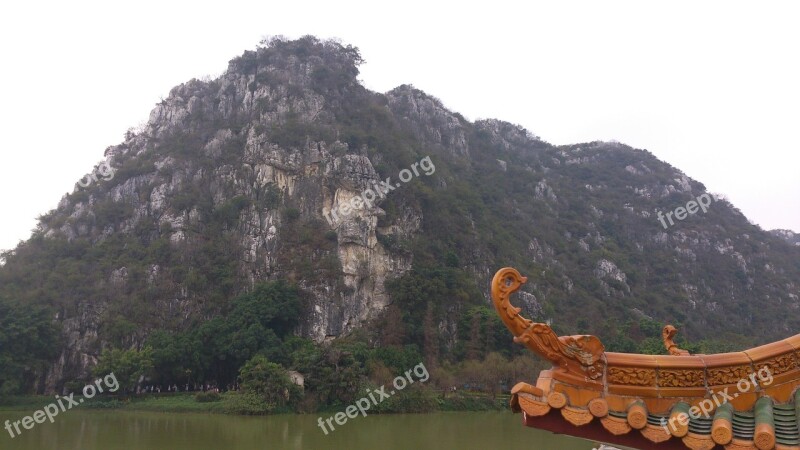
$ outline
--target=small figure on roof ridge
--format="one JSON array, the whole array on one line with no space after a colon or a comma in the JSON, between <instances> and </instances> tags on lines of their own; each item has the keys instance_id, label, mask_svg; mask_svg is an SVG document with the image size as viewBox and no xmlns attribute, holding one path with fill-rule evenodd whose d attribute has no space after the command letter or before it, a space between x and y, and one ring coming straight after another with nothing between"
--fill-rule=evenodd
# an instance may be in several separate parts
<instances>
[{"instance_id":1,"label":"small figure on roof ridge","mask_svg":"<svg viewBox=\"0 0 800 450\"><path fill-rule=\"evenodd\" d=\"M677 356L688 356L691 354L686 350L680 349L677 345L673 340L678 331L677 328L672 325L666 325L662 331L662 337L664 344L670 355Z\"/></svg>"}]
</instances>

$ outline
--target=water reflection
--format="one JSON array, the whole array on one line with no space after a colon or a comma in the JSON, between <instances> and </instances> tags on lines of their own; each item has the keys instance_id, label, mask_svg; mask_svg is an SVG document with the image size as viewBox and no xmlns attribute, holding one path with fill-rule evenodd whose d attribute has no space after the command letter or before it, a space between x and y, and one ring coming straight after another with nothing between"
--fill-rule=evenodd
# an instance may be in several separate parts
<instances>
[{"instance_id":1,"label":"water reflection","mask_svg":"<svg viewBox=\"0 0 800 450\"><path fill-rule=\"evenodd\" d=\"M0 437L0 449L39 450L162 450L280 449L295 450L335 449L358 450L391 449L498 449L519 448L549 450L591 450L595 443L522 427L520 416L505 412L438 413L415 415L372 415L351 420L326 436L318 426L316 415L282 415L266 417L246 417L217 415L75 410L58 416L55 423L37 424L33 430L24 430L22 435L13 439L6 433ZM27 413L21 412L0 412L0 423L21 419Z\"/></svg>"}]
</instances>

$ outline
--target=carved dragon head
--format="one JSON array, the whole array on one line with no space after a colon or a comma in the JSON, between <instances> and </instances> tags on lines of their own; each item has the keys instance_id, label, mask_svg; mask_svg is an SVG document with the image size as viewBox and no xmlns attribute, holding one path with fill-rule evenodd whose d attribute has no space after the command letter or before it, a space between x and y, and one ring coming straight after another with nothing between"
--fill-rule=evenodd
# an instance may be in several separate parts
<instances>
[{"instance_id":1,"label":"carved dragon head","mask_svg":"<svg viewBox=\"0 0 800 450\"><path fill-rule=\"evenodd\" d=\"M517 291L528 279L513 268L507 267L497 271L492 281L492 296L494 305L501 319L511 332L514 337L514 341L523 344L535 353L549 360L558 366L577 375L584 375L593 380L602 377L603 365L601 358L605 348L597 337L584 335L559 337L547 324L533 322L519 315L521 309L510 304L510 295Z\"/></svg>"}]
</instances>

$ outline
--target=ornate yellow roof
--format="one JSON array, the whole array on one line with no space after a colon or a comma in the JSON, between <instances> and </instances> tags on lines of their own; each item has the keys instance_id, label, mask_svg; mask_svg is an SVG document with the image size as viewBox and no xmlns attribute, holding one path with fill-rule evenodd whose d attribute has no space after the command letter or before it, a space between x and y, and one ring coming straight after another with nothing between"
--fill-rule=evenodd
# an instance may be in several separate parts
<instances>
[{"instance_id":1,"label":"ornate yellow roof","mask_svg":"<svg viewBox=\"0 0 800 450\"><path fill-rule=\"evenodd\" d=\"M800 384L800 335L744 351L710 355L691 355L674 344L675 328L667 324L662 335L669 356L606 352L599 338L589 335L559 336L546 324L533 322L519 315L521 310L510 303L510 296L527 281L516 269L504 268L497 272L492 282L492 298L498 314L514 336L514 340L553 363L553 368L541 372L535 386L520 382L512 390L511 408L516 412L522 412L525 425L581 437L645 449L655 448L726 449L800 449L798 418L800 414L800 393L795 390Z\"/></svg>"}]
</instances>

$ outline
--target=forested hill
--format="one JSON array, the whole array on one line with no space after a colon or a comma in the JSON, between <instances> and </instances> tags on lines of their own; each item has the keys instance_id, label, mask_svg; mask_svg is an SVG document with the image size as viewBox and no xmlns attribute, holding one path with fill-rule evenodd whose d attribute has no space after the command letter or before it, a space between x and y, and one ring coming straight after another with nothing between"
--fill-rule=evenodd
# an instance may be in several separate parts
<instances>
[{"instance_id":1,"label":"forested hill","mask_svg":"<svg viewBox=\"0 0 800 450\"><path fill-rule=\"evenodd\" d=\"M227 71L217 79L193 80L174 88L152 111L145 126L128 131L123 142L106 149L104 162L45 216L30 239L4 255L0 275L0 319L0 365L19 388L52 391L89 376L103 350L153 349L158 380L231 381L240 365L259 351L290 369L299 365L296 350L347 335L371 349L402 348L430 361L461 361L494 351L511 355L510 335L499 326L488 302L488 283L497 268L513 265L530 278L518 300L529 318L551 322L559 334L596 333L611 351L659 351L660 326L671 322L694 350L715 351L739 348L794 334L800 329L800 247L751 224L729 201L706 195L706 187L648 153L613 141L554 146L516 125L494 119L471 122L444 107L439 100L406 84L384 94L368 91L357 79L361 56L356 48L306 37L295 41L276 39L231 60ZM395 186L367 205L352 199L388 180ZM14 335L13 323L34 327ZM8 343L24 340L11 356Z\"/></svg>"}]
</instances>

